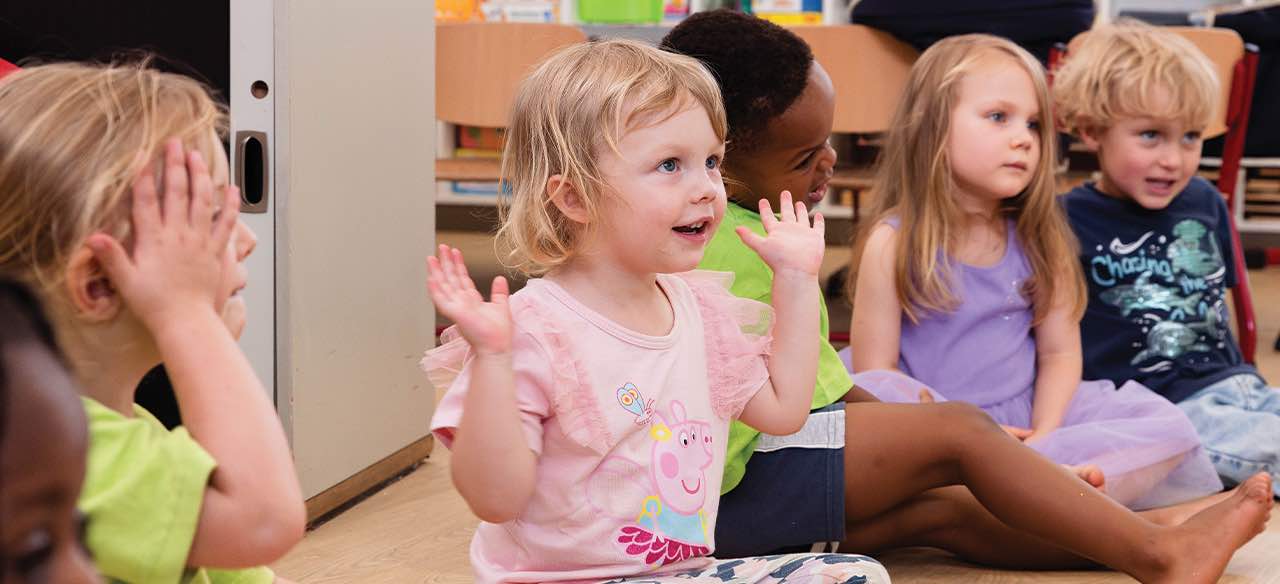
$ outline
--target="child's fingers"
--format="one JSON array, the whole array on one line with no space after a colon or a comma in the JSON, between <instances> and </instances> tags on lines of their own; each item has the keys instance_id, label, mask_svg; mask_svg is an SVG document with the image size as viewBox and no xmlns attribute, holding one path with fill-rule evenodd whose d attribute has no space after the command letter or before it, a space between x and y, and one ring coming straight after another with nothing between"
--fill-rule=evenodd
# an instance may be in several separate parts
<instances>
[{"instance_id":1,"label":"child's fingers","mask_svg":"<svg viewBox=\"0 0 1280 584\"><path fill-rule=\"evenodd\" d=\"M442 286L453 289L457 287L455 273L452 267L453 260L450 248L447 245L439 244L436 259L440 275L439 280Z\"/></svg>"},{"instance_id":2,"label":"child's fingers","mask_svg":"<svg viewBox=\"0 0 1280 584\"><path fill-rule=\"evenodd\" d=\"M780 213L782 222L795 222L797 219L793 205L791 192L783 190L780 196Z\"/></svg>"},{"instance_id":3,"label":"child's fingers","mask_svg":"<svg viewBox=\"0 0 1280 584\"><path fill-rule=\"evenodd\" d=\"M461 290L478 294L474 287L474 283L469 275L461 250L456 248L451 248L452 267L456 281L456 286Z\"/></svg>"},{"instance_id":4,"label":"child's fingers","mask_svg":"<svg viewBox=\"0 0 1280 584\"><path fill-rule=\"evenodd\" d=\"M491 286L490 300L492 303L506 305L509 295L509 286L504 276L496 276L493 280Z\"/></svg>"},{"instance_id":5,"label":"child's fingers","mask_svg":"<svg viewBox=\"0 0 1280 584\"><path fill-rule=\"evenodd\" d=\"M818 235L825 236L825 219L821 212L815 212L813 219L813 229L818 232Z\"/></svg>"},{"instance_id":6,"label":"child's fingers","mask_svg":"<svg viewBox=\"0 0 1280 584\"><path fill-rule=\"evenodd\" d=\"M765 239L748 228L744 226L738 226L734 231L747 246L758 254L765 244Z\"/></svg>"},{"instance_id":7,"label":"child's fingers","mask_svg":"<svg viewBox=\"0 0 1280 584\"><path fill-rule=\"evenodd\" d=\"M448 278L443 268L439 259L435 256L429 256L427 259L428 275L428 288L433 301L439 302L452 297L452 288L448 283Z\"/></svg>"},{"instance_id":8,"label":"child's fingers","mask_svg":"<svg viewBox=\"0 0 1280 584\"><path fill-rule=\"evenodd\" d=\"M212 227L212 240L215 251L225 249L237 224L239 212L239 202L240 198L238 188L234 186L228 186L224 191L220 208L216 211L217 215L216 221ZM210 215L214 214L211 210Z\"/></svg>"},{"instance_id":9,"label":"child's fingers","mask_svg":"<svg viewBox=\"0 0 1280 584\"><path fill-rule=\"evenodd\" d=\"M773 228L778 222L778 221L772 211L771 205L767 199L761 198L758 206L762 223L765 229L766 233L771 232Z\"/></svg>"},{"instance_id":10,"label":"child's fingers","mask_svg":"<svg viewBox=\"0 0 1280 584\"><path fill-rule=\"evenodd\" d=\"M163 197L163 220L166 225L171 224L176 221L187 222L189 215L189 208L188 175L186 171L185 157L181 142L177 138L166 141L164 158Z\"/></svg>"},{"instance_id":11,"label":"child's fingers","mask_svg":"<svg viewBox=\"0 0 1280 584\"><path fill-rule=\"evenodd\" d=\"M198 151L193 150L187 154L187 168L190 178L190 199L191 211L190 222L201 234L209 233L214 220L213 218L215 198L212 180L202 154Z\"/></svg>"},{"instance_id":12,"label":"child's fingers","mask_svg":"<svg viewBox=\"0 0 1280 584\"><path fill-rule=\"evenodd\" d=\"M109 278L115 282L123 282L128 280L132 269L132 264L126 251L115 238L103 233L98 233L90 236L86 241L95 258L103 268Z\"/></svg>"},{"instance_id":13,"label":"child's fingers","mask_svg":"<svg viewBox=\"0 0 1280 584\"><path fill-rule=\"evenodd\" d=\"M805 226L809 226L808 215L806 204L801 201L794 204L794 211L797 222L803 222Z\"/></svg>"},{"instance_id":14,"label":"child's fingers","mask_svg":"<svg viewBox=\"0 0 1280 584\"><path fill-rule=\"evenodd\" d=\"M132 193L132 206L131 213L136 237L142 233L151 233L161 222L159 203L157 198L154 166L148 162L134 179L131 187Z\"/></svg>"}]
</instances>

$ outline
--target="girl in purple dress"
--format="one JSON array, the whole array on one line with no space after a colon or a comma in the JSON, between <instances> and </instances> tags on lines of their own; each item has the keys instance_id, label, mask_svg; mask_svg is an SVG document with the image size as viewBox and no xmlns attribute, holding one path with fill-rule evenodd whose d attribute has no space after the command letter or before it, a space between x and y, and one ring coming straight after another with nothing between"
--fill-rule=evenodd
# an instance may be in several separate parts
<instances>
[{"instance_id":1,"label":"girl in purple dress","mask_svg":"<svg viewBox=\"0 0 1280 584\"><path fill-rule=\"evenodd\" d=\"M1217 492L1223 487L1182 410L1134 381L1117 389L1107 381L1083 381L1079 321L1087 298L1071 232L1055 199L1053 135L1046 82L1035 61L1019 47L969 35L943 42L952 59L935 60L950 73L904 97L895 130L886 144L881 162L877 213L855 251L851 359L854 383L888 402L960 400L980 406L1013 435L1051 459L1067 465L1097 465L1105 476L1107 493L1135 510L1176 503ZM956 50L979 41L994 45L988 50Z\"/></svg>"}]
</instances>

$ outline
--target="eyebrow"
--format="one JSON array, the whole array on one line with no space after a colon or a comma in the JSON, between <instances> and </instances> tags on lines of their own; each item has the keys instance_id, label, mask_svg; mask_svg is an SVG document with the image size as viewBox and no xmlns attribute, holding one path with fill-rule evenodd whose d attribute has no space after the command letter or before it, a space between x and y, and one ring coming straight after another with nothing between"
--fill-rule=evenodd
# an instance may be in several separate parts
<instances>
[{"instance_id":1,"label":"eyebrow","mask_svg":"<svg viewBox=\"0 0 1280 584\"><path fill-rule=\"evenodd\" d=\"M1010 109L1017 109L1018 106L1012 102L1004 99L997 99L984 103L983 109L997 108ZM1034 108L1034 112L1031 116L1038 116L1042 114L1038 103Z\"/></svg>"}]
</instances>

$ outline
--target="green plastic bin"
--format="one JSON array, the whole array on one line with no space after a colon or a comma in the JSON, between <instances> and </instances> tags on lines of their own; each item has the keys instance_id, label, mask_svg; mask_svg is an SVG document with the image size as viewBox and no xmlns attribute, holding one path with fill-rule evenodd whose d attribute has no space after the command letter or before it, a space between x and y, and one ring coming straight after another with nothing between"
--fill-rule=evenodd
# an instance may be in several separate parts
<instances>
[{"instance_id":1,"label":"green plastic bin","mask_svg":"<svg viewBox=\"0 0 1280 584\"><path fill-rule=\"evenodd\" d=\"M637 23L660 23L663 16L663 0L578 0L578 18L585 23L605 23L614 24Z\"/></svg>"}]
</instances>

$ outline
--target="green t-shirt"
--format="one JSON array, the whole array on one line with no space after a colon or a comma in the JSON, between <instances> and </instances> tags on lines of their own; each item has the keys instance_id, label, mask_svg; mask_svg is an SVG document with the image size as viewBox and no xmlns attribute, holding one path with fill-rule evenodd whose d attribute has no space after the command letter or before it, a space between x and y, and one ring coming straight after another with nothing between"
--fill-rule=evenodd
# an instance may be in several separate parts
<instances>
[{"instance_id":1,"label":"green t-shirt","mask_svg":"<svg viewBox=\"0 0 1280 584\"><path fill-rule=\"evenodd\" d=\"M126 417L90 398L81 398L88 417L90 442L86 477L78 504L87 519L87 544L98 569L107 582L138 584L272 584L275 575L265 567L241 570L188 569L185 564L193 541L209 477L217 463L182 427L169 431L146 410L135 404L133 418Z\"/></svg>"},{"instance_id":2,"label":"green t-shirt","mask_svg":"<svg viewBox=\"0 0 1280 584\"><path fill-rule=\"evenodd\" d=\"M734 295L772 304L772 271L758 255L744 244L735 232L737 226L742 225L761 235L766 234L759 214L729 203L723 220L706 249L699 269L730 272L736 274L731 290ZM846 368L828 339L829 327L827 308L821 300L821 289L814 289L820 298L820 349L817 378L812 407L817 408L835 403L850 389L852 383ZM721 494L727 493L739 484L745 472L746 464L754 449L759 432L735 419L730 428Z\"/></svg>"}]
</instances>

